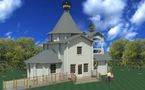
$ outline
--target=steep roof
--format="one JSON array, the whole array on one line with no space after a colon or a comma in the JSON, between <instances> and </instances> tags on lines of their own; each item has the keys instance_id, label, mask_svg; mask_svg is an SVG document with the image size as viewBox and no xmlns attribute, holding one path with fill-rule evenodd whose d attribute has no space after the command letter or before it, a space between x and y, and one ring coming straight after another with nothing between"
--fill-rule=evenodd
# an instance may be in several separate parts
<instances>
[{"instance_id":1,"label":"steep roof","mask_svg":"<svg viewBox=\"0 0 145 90\"><path fill-rule=\"evenodd\" d=\"M54 34L67 33L81 33L79 29L72 18L69 12L70 11L64 11L64 13L63 14L54 28L49 34Z\"/></svg>"},{"instance_id":2,"label":"steep roof","mask_svg":"<svg viewBox=\"0 0 145 90\"><path fill-rule=\"evenodd\" d=\"M97 61L107 61L111 60L111 58L109 54L107 53L103 53L105 54L94 54L94 60Z\"/></svg>"},{"instance_id":3,"label":"steep roof","mask_svg":"<svg viewBox=\"0 0 145 90\"><path fill-rule=\"evenodd\" d=\"M61 61L62 60L58 59L58 57L56 53L52 50L45 50L41 52L35 56L30 58L29 59L24 62L26 63L60 63Z\"/></svg>"}]
</instances>

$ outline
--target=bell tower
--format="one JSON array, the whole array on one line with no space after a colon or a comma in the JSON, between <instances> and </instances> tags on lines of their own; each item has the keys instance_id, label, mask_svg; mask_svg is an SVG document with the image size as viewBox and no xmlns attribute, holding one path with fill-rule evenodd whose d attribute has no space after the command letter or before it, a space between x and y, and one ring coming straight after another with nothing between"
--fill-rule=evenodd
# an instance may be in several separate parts
<instances>
[{"instance_id":1,"label":"bell tower","mask_svg":"<svg viewBox=\"0 0 145 90\"><path fill-rule=\"evenodd\" d=\"M65 11L69 11L71 8L71 4L68 0L64 0L66 1L63 1L62 5L64 10Z\"/></svg>"}]
</instances>

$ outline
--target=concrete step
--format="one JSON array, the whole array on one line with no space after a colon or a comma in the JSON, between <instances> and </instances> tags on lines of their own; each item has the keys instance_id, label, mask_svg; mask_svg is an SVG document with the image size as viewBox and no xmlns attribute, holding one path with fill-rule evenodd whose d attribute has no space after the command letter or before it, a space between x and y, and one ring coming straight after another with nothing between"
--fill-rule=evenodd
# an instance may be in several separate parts
<instances>
[{"instance_id":1,"label":"concrete step","mask_svg":"<svg viewBox=\"0 0 145 90\"><path fill-rule=\"evenodd\" d=\"M81 84L94 82L98 82L99 80L95 78L89 77L83 77L85 78L81 78L77 79L76 83L74 84Z\"/></svg>"}]
</instances>

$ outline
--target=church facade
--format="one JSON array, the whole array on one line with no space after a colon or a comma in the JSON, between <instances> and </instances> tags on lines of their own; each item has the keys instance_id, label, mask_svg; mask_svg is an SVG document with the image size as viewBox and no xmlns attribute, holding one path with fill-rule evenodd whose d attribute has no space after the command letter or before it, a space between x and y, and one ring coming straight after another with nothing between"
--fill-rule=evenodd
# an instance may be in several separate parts
<instances>
[{"instance_id":1,"label":"church facade","mask_svg":"<svg viewBox=\"0 0 145 90\"><path fill-rule=\"evenodd\" d=\"M103 45L104 43L104 38L101 33L95 31L94 29L94 25L91 23L89 27L90 27L90 30L87 32L81 32L74 21L70 14L70 10L71 6L69 2L65 2L64 1L63 6L64 11L58 22L52 31L48 33L49 39L49 40L44 42L43 45L43 51L41 52L37 55L25 61L25 62L27 66L27 77L31 77L47 75L58 73L70 74L74 73L77 77L81 77L92 76L92 71L96 70L98 74L105 75L107 72L107 68L108 66L107 61L111 59L108 54L104 53Z\"/></svg>"}]
</instances>

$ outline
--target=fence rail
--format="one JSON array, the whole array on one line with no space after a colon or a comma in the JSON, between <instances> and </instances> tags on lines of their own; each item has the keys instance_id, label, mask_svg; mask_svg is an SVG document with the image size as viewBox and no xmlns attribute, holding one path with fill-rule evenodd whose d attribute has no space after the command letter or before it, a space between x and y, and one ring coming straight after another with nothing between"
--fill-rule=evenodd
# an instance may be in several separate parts
<instances>
[{"instance_id":1,"label":"fence rail","mask_svg":"<svg viewBox=\"0 0 145 90\"><path fill-rule=\"evenodd\" d=\"M71 80L67 78L71 78L73 76L69 74L57 73L58 74L53 74L45 76L40 76L28 78L19 79L8 81L3 81L3 90L19 90L32 88L42 86L48 85L56 83L65 82Z\"/></svg>"}]
</instances>

